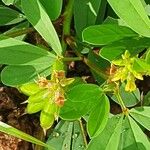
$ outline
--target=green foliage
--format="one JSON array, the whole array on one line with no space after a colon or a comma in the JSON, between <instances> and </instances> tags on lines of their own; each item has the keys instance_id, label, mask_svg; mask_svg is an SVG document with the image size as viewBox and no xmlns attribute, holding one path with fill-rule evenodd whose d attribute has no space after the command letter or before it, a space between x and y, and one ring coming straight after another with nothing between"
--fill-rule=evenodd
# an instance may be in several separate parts
<instances>
[{"instance_id":1,"label":"green foliage","mask_svg":"<svg viewBox=\"0 0 150 150\"><path fill-rule=\"evenodd\" d=\"M15 86L23 84L33 80L37 75L36 72L35 68L31 66L8 66L6 67L5 67L1 73L1 79L4 84L10 86Z\"/></svg>"},{"instance_id":2,"label":"green foliage","mask_svg":"<svg viewBox=\"0 0 150 150\"><path fill-rule=\"evenodd\" d=\"M147 137L146 136L135 121L130 117L127 117L125 120L123 127L122 134L122 138L120 142L120 145L118 149L123 149L121 148L132 150L132 149L143 150L148 150L150 145L150 143Z\"/></svg>"},{"instance_id":3,"label":"green foliage","mask_svg":"<svg viewBox=\"0 0 150 150\"><path fill-rule=\"evenodd\" d=\"M121 131L123 118L122 116L115 116L110 119L109 119L108 123L106 127L101 134L100 133L97 137L93 138L89 144L88 148L86 149L91 150L95 149L110 150L108 149L118 150L118 147L121 135Z\"/></svg>"},{"instance_id":4,"label":"green foliage","mask_svg":"<svg viewBox=\"0 0 150 150\"><path fill-rule=\"evenodd\" d=\"M40 0L41 3L44 7L47 13L51 19L52 20L56 20L59 16L61 14L62 4L63 4L63 0L56 0L58 1L54 0L56 1L50 0Z\"/></svg>"},{"instance_id":5,"label":"green foliage","mask_svg":"<svg viewBox=\"0 0 150 150\"><path fill-rule=\"evenodd\" d=\"M70 122L68 121L60 121L57 125L54 130L49 136L48 141L47 139L47 144L50 145L54 146L56 150L58 150L66 148L66 145L68 149L81 150L83 150L86 146L84 142L83 135L82 137L82 132L83 132L79 121ZM45 150L47 150L46 147Z\"/></svg>"},{"instance_id":6,"label":"green foliage","mask_svg":"<svg viewBox=\"0 0 150 150\"><path fill-rule=\"evenodd\" d=\"M141 2L141 0L126 0L122 1L118 0L108 0L109 3L119 17L136 32L141 35L146 37L150 37L150 21Z\"/></svg>"},{"instance_id":7,"label":"green foliage","mask_svg":"<svg viewBox=\"0 0 150 150\"><path fill-rule=\"evenodd\" d=\"M19 0L2 0L3 3L5 3L5 5L11 5L15 3L15 2Z\"/></svg>"},{"instance_id":8,"label":"green foliage","mask_svg":"<svg viewBox=\"0 0 150 150\"><path fill-rule=\"evenodd\" d=\"M106 45L112 43L112 42L120 40L127 37L137 37L138 35L130 29L126 27L122 27L115 24L106 24L102 25L99 25L91 26L87 28L83 31L83 41L93 45Z\"/></svg>"},{"instance_id":9,"label":"green foliage","mask_svg":"<svg viewBox=\"0 0 150 150\"><path fill-rule=\"evenodd\" d=\"M124 103L126 106L127 107L132 107L139 103L140 101L140 91L137 89L131 93L130 93L126 91L125 90L125 84L122 84L120 87L120 93ZM117 103L119 103L117 98L116 95L113 95L111 98Z\"/></svg>"},{"instance_id":10,"label":"green foliage","mask_svg":"<svg viewBox=\"0 0 150 150\"><path fill-rule=\"evenodd\" d=\"M148 150L150 146L150 142L144 133L145 129L150 130L150 119L149 114L150 110L149 95L149 91L142 101L141 95L142 89L138 89L136 80L144 80L144 76L150 76L150 31L149 8L148 1L140 0L108 0L109 6L106 0L70 0L66 1L58 0L28 0L28 2L24 0L2 0L0 3L0 25L2 28L0 38L0 64L2 65L1 72L1 82L6 85L16 87L19 91L28 96L26 101L27 105L25 113L32 114L36 113L39 117L40 125L43 129L45 134L48 129L53 128L47 132L49 137L46 144L0 121L0 131L17 137L22 139L45 147L45 150L58 149L78 150L82 149L95 150L125 150L123 149L132 150ZM114 100L121 108L122 113L115 115L110 114L111 106L108 100ZM88 78L93 80L88 83L84 80ZM142 107L134 107L140 103L144 106ZM85 63L87 68L82 68L82 63ZM88 133L89 143L85 140ZM79 69L79 74L76 74L76 69ZM72 73L72 66L75 73ZM80 63L74 61L83 61Z\"/></svg>"},{"instance_id":11,"label":"green foliage","mask_svg":"<svg viewBox=\"0 0 150 150\"><path fill-rule=\"evenodd\" d=\"M130 110L130 112L131 116L145 128L148 130L150 130L150 126L149 121L150 123L150 118L149 114L150 108L148 107L138 107L140 108L136 107L138 108L134 108Z\"/></svg>"},{"instance_id":12,"label":"green foliage","mask_svg":"<svg viewBox=\"0 0 150 150\"><path fill-rule=\"evenodd\" d=\"M100 103L101 99L102 93L101 89L96 85L90 84L82 84L78 85L69 90L66 94L67 100L65 103L64 107L62 107L60 114L61 118L68 120L72 120L77 119L81 117L91 111L94 107L95 106L99 103Z\"/></svg>"},{"instance_id":13,"label":"green foliage","mask_svg":"<svg viewBox=\"0 0 150 150\"><path fill-rule=\"evenodd\" d=\"M88 122L87 125L87 129L90 136L92 138L98 135L102 132L106 125L108 120L110 106L109 105L109 101L107 97L108 96L102 95L101 98L100 102L95 106L89 116Z\"/></svg>"},{"instance_id":14,"label":"green foliage","mask_svg":"<svg viewBox=\"0 0 150 150\"><path fill-rule=\"evenodd\" d=\"M100 52L100 54L101 56L109 61L110 61L120 58L123 53L124 53L126 49L127 50L129 51L132 56L136 55L144 50L144 48L148 48L150 45L150 39L148 38L135 38L137 39L129 38L125 38L125 39L117 41L103 47L102 48Z\"/></svg>"},{"instance_id":15,"label":"green foliage","mask_svg":"<svg viewBox=\"0 0 150 150\"><path fill-rule=\"evenodd\" d=\"M74 14L75 28L78 36L81 40L82 34L83 29L91 25L94 25L96 22L97 17L99 9L103 3L107 3L102 0L86 0L82 1L78 0L74 0ZM103 11L102 13L104 13Z\"/></svg>"},{"instance_id":16,"label":"green foliage","mask_svg":"<svg viewBox=\"0 0 150 150\"><path fill-rule=\"evenodd\" d=\"M61 55L62 50L57 33L56 32L49 17L46 12L43 8L39 1L40 0L29 0L28 3L26 1L22 0L22 6L23 12L24 12L26 16L29 21L34 27L48 43L51 47L56 53L56 54Z\"/></svg>"},{"instance_id":17,"label":"green foliage","mask_svg":"<svg viewBox=\"0 0 150 150\"><path fill-rule=\"evenodd\" d=\"M22 14L14 10L7 7L1 6L0 7L0 19L1 17L0 22L0 26L9 25L15 24L20 22L24 20L25 20L25 16Z\"/></svg>"}]
</instances>

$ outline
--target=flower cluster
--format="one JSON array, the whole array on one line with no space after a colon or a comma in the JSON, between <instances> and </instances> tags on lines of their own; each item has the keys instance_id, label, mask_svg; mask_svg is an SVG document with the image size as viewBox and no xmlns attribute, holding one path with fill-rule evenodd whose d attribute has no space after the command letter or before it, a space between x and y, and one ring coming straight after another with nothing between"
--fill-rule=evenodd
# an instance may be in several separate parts
<instances>
[{"instance_id":1,"label":"flower cluster","mask_svg":"<svg viewBox=\"0 0 150 150\"><path fill-rule=\"evenodd\" d=\"M63 70L57 69L55 65L55 67L51 75L51 79L49 80L43 77L39 77L37 81L31 83L27 83L23 85L19 88L21 92L22 92L28 96L27 102L28 102L26 110L27 113L32 114L41 111L40 114L40 121L41 127L45 130L51 127L54 121L54 120L58 120L59 113L60 109L64 104L65 100L65 94L64 87L67 85L71 84L74 80L73 78L66 78L65 75L65 71Z\"/></svg>"},{"instance_id":2,"label":"flower cluster","mask_svg":"<svg viewBox=\"0 0 150 150\"><path fill-rule=\"evenodd\" d=\"M136 71L133 66L134 64L135 59L134 57L130 57L130 53L127 51L124 52L126 53L122 55L122 59L117 60L113 61L112 62L112 66L110 70L110 76L109 81L114 82L120 81L122 82L126 82L125 90L131 92L135 90L136 90L136 86L135 81L136 79L143 80L142 74Z\"/></svg>"}]
</instances>

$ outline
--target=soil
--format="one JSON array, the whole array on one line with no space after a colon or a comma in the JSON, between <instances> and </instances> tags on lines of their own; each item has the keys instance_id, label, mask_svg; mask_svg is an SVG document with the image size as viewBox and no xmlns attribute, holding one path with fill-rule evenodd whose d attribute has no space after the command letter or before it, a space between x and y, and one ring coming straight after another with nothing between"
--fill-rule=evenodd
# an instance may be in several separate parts
<instances>
[{"instance_id":1,"label":"soil","mask_svg":"<svg viewBox=\"0 0 150 150\"><path fill-rule=\"evenodd\" d=\"M38 118L35 116L24 114L25 110L25 105L19 104L22 103L26 98L27 97L21 94L14 88L7 87L1 86L0 89L0 120L18 129L31 135L33 135L38 131L34 130L39 128L36 127L39 125ZM0 132L0 150L32 150L32 145L29 143L24 141Z\"/></svg>"}]
</instances>

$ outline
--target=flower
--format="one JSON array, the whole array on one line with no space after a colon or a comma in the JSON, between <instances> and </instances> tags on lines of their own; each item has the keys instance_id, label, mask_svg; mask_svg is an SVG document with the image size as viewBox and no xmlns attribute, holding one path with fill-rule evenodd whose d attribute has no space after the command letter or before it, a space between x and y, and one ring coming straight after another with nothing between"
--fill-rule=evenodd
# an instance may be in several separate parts
<instances>
[{"instance_id":1,"label":"flower","mask_svg":"<svg viewBox=\"0 0 150 150\"><path fill-rule=\"evenodd\" d=\"M122 55L122 59L120 59L112 61L112 67L114 68L115 65L115 71L112 73L111 71L109 81L114 82L125 82L126 80L126 83L125 90L131 92L135 90L136 90L136 86L135 81L136 79L143 80L142 73L137 72L134 68L133 66L134 64L135 57L130 57L130 53L128 51L124 51L126 52Z\"/></svg>"}]
</instances>

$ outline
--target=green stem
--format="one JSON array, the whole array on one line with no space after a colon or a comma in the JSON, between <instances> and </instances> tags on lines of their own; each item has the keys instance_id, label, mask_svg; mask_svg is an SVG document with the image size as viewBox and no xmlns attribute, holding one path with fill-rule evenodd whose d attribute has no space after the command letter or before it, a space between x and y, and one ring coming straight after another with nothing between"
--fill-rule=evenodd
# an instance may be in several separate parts
<instances>
[{"instance_id":1,"label":"green stem","mask_svg":"<svg viewBox=\"0 0 150 150\"><path fill-rule=\"evenodd\" d=\"M104 79L106 80L108 77L105 72L98 67L92 62L88 59L84 57L84 60L83 60L86 65L91 68L91 70L95 71L96 73Z\"/></svg>"},{"instance_id":2,"label":"green stem","mask_svg":"<svg viewBox=\"0 0 150 150\"><path fill-rule=\"evenodd\" d=\"M82 61L82 58L80 57L66 57L61 59L64 61Z\"/></svg>"},{"instance_id":3,"label":"green stem","mask_svg":"<svg viewBox=\"0 0 150 150\"><path fill-rule=\"evenodd\" d=\"M21 35L29 33L34 31L34 28L27 28L25 29L21 29L13 32L5 33L3 34L6 36L12 37L16 37Z\"/></svg>"},{"instance_id":4,"label":"green stem","mask_svg":"<svg viewBox=\"0 0 150 150\"><path fill-rule=\"evenodd\" d=\"M116 95L117 98L123 112L125 112L127 109L124 103L120 94L119 90L118 90L115 95Z\"/></svg>"},{"instance_id":5,"label":"green stem","mask_svg":"<svg viewBox=\"0 0 150 150\"><path fill-rule=\"evenodd\" d=\"M68 37L66 40L67 44L72 48L78 57L80 57L81 61L82 59L84 63L89 67L90 67L90 69L94 71L100 76L104 79L108 79L108 77L106 73L98 67L92 62L87 58L83 56L85 55L82 55L82 54L78 52L76 43L75 42L73 38Z\"/></svg>"},{"instance_id":6,"label":"green stem","mask_svg":"<svg viewBox=\"0 0 150 150\"><path fill-rule=\"evenodd\" d=\"M79 122L82 135L85 146L87 149L87 144L88 146L86 138L84 131L83 125L81 120L80 118Z\"/></svg>"},{"instance_id":7,"label":"green stem","mask_svg":"<svg viewBox=\"0 0 150 150\"><path fill-rule=\"evenodd\" d=\"M73 11L73 8L74 0L69 0L69 1L65 9L65 11L63 15L63 19L64 17L63 22L63 27L62 40L61 44L62 44L63 53L65 53L67 46L67 45L65 41L65 37L70 35L71 23Z\"/></svg>"}]
</instances>

